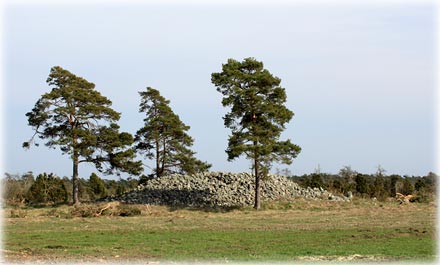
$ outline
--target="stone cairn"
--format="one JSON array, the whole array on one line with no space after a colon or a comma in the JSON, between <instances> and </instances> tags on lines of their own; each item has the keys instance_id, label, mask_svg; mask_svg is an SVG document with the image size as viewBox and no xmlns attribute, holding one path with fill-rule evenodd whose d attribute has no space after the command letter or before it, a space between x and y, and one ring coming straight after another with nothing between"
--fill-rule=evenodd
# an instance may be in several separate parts
<instances>
[{"instance_id":1,"label":"stone cairn","mask_svg":"<svg viewBox=\"0 0 440 265\"><path fill-rule=\"evenodd\" d=\"M186 175L174 174L152 179L134 189L119 196L114 195L106 198L105 201L118 201L133 204L144 204L193 207L227 208L248 206L253 205L254 197L255 179L250 173L244 173L205 172L192 175ZM269 175L266 180L261 181L261 191L260 193L262 201L284 200L291 200L300 197L308 199L316 199L338 201L348 201L349 199L345 197L337 196L321 188L302 188L296 183L286 177L274 175Z\"/></svg>"}]
</instances>

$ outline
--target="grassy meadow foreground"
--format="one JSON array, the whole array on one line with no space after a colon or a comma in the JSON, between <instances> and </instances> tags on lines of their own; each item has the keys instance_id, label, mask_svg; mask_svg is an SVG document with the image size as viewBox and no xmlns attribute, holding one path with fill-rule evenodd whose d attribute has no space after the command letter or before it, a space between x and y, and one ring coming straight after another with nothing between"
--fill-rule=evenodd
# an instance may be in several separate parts
<instances>
[{"instance_id":1,"label":"grassy meadow foreground","mask_svg":"<svg viewBox=\"0 0 440 265\"><path fill-rule=\"evenodd\" d=\"M167 207L139 205L135 207L142 210L140 215L126 217L102 215L98 217L76 217L71 215L72 207L66 206L43 208L4 209L4 258L8 261L36 261L40 260L61 261L238 261L349 260L402 261L408 260L429 261L436 260L435 222L436 208L435 203L425 203L399 204L391 201L382 203L369 200L355 200L351 202L338 202L297 200L293 202L281 202L263 205L263 210L242 209L227 211L211 211L184 209L172 209Z\"/></svg>"}]
</instances>

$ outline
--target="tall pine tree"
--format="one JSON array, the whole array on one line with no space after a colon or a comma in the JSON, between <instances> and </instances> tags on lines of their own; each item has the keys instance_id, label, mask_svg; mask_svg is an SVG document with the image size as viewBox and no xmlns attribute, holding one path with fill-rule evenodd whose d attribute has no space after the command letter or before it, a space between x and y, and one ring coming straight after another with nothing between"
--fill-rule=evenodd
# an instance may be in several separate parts
<instances>
[{"instance_id":1,"label":"tall pine tree","mask_svg":"<svg viewBox=\"0 0 440 265\"><path fill-rule=\"evenodd\" d=\"M268 172L273 161L290 164L300 151L300 147L288 141L279 141L280 133L285 129L285 125L293 117L294 113L285 107L286 97L285 89L279 86L281 81L279 78L273 76L268 70L264 69L263 63L251 58L246 58L242 63L231 58L222 67L222 72L212 74L212 82L223 96L222 103L224 107L231 107L230 112L224 116L224 123L226 127L231 129L232 133L229 138L228 145L226 152L230 161L244 154L247 158L252 160L255 179L255 209L260 209L260 181Z\"/></svg>"},{"instance_id":2,"label":"tall pine tree","mask_svg":"<svg viewBox=\"0 0 440 265\"><path fill-rule=\"evenodd\" d=\"M23 147L29 148L31 143L38 145L35 141L35 136L46 141L45 145L51 148L59 147L63 154L70 155L73 165L73 203L79 203L79 177L78 168L80 163L93 163L99 171L108 174L123 172L138 175L142 169L142 161L134 161L136 153L130 148L134 140L132 135L126 132L119 132L119 127L116 123L120 118L120 114L111 108L112 102L94 89L95 85L81 77L75 75L59 66L55 66L51 70L47 82L52 88L50 92L43 94L31 111L27 113L28 123L35 132L31 139L23 143Z\"/></svg>"},{"instance_id":3,"label":"tall pine tree","mask_svg":"<svg viewBox=\"0 0 440 265\"><path fill-rule=\"evenodd\" d=\"M144 154L146 158L155 160L154 176L159 177L165 174L175 173L190 174L207 171L212 165L194 158L195 152L189 149L193 144L193 139L186 133L190 128L181 121L178 115L174 113L169 105L170 101L161 96L159 91L148 86L146 91L139 92L141 99L139 112L147 114L144 120L144 126L137 131L135 138L136 146L134 148Z\"/></svg>"}]
</instances>

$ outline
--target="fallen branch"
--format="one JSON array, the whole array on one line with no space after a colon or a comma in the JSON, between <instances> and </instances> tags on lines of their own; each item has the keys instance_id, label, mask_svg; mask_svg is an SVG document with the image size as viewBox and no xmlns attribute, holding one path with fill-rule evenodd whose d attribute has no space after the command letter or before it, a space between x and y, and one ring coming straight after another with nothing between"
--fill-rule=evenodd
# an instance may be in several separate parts
<instances>
[{"instance_id":1,"label":"fallen branch","mask_svg":"<svg viewBox=\"0 0 440 265\"><path fill-rule=\"evenodd\" d=\"M408 195L404 195L400 193L396 193L396 200L400 202L400 204L405 203L409 203L415 196L410 194Z\"/></svg>"},{"instance_id":2,"label":"fallen branch","mask_svg":"<svg viewBox=\"0 0 440 265\"><path fill-rule=\"evenodd\" d=\"M109 203L97 213L95 214L95 218L96 217L100 216L103 212L104 211L110 208L114 208L118 206L121 203L117 202L111 202Z\"/></svg>"}]
</instances>

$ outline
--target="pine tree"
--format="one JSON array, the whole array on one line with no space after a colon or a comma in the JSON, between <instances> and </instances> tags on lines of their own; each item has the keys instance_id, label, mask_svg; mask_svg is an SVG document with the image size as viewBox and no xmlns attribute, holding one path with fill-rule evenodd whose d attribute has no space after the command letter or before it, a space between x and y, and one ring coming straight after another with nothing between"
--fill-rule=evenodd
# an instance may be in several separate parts
<instances>
[{"instance_id":1,"label":"pine tree","mask_svg":"<svg viewBox=\"0 0 440 265\"><path fill-rule=\"evenodd\" d=\"M264 69L263 63L251 58L246 58L242 63L231 58L222 67L222 72L211 74L212 82L223 96L222 103L224 107L231 107L230 112L224 116L224 125L232 131L230 135L226 152L230 161L244 154L247 158L252 160L255 179L255 209L260 209L260 180L266 176L270 169L272 161L290 164L302 149L289 140L279 141L280 134L285 128L285 124L290 121L294 114L284 105L287 99L285 89L279 86L282 81L271 74L268 70Z\"/></svg>"},{"instance_id":2,"label":"pine tree","mask_svg":"<svg viewBox=\"0 0 440 265\"><path fill-rule=\"evenodd\" d=\"M155 160L154 176L159 177L165 174L175 173L190 174L207 171L212 165L194 158L195 152L189 149L193 144L193 139L186 133L190 128L181 121L178 115L174 113L169 105L170 101L161 96L159 91L148 86L146 91L139 92L141 100L139 112L146 114L144 121L144 126L138 130L135 136L135 140L136 144L135 149L144 154L146 158Z\"/></svg>"},{"instance_id":3,"label":"pine tree","mask_svg":"<svg viewBox=\"0 0 440 265\"><path fill-rule=\"evenodd\" d=\"M31 143L39 144L33 141L36 136L45 141L45 145L51 148L59 147L63 154L69 154L73 163L73 174L72 178L73 190L73 203L79 203L79 180L78 167L80 163L93 163L98 170L106 174L125 172L132 174L139 174L142 169L142 161L134 161L135 153L130 147L134 140L131 134L125 132L119 133L119 126L115 123L120 119L120 114L111 108L111 101L94 89L95 85L81 77L75 75L59 66L55 66L51 70L47 82L52 88L50 92L43 94L37 102L31 112L27 112L28 123L35 132L31 140L23 143L23 147L29 148Z\"/></svg>"}]
</instances>

